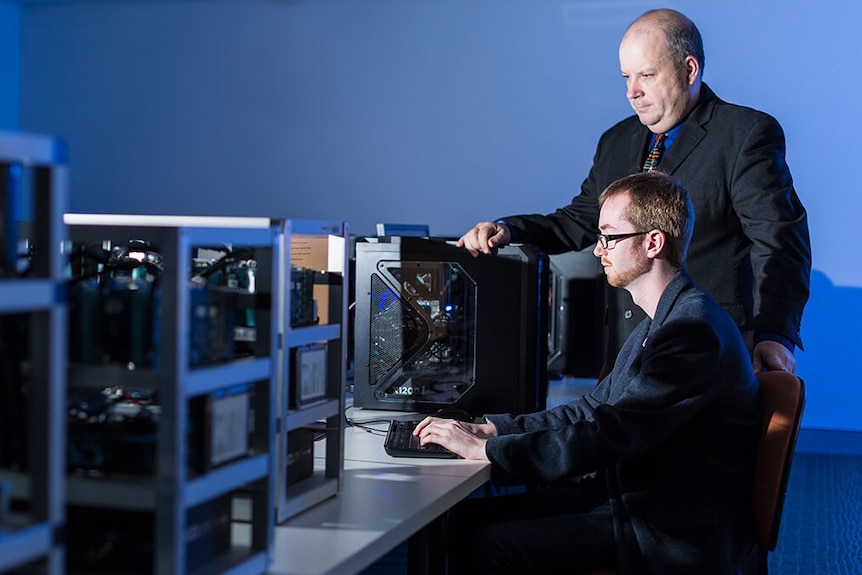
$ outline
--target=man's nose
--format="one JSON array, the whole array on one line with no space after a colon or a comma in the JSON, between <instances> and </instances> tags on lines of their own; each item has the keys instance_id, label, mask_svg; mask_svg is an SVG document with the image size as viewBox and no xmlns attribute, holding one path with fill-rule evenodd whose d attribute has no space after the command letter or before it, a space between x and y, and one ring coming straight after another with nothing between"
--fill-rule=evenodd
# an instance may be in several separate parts
<instances>
[{"instance_id":1,"label":"man's nose","mask_svg":"<svg viewBox=\"0 0 862 575\"><path fill-rule=\"evenodd\" d=\"M642 95L642 91L639 86L639 82L635 79L630 79L626 84L626 97L629 99L633 99L638 97Z\"/></svg>"},{"instance_id":2,"label":"man's nose","mask_svg":"<svg viewBox=\"0 0 862 575\"><path fill-rule=\"evenodd\" d=\"M606 252L605 248L602 247L600 242L598 241L597 240L593 250L593 254L600 259L602 255Z\"/></svg>"}]
</instances>

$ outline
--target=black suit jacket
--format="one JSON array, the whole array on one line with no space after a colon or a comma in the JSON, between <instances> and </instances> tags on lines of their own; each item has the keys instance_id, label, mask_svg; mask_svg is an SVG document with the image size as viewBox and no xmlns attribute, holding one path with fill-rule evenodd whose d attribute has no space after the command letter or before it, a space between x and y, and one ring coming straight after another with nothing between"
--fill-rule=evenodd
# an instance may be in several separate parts
<instances>
[{"instance_id":1,"label":"black suit jacket","mask_svg":"<svg viewBox=\"0 0 862 575\"><path fill-rule=\"evenodd\" d=\"M730 574L754 541L751 489L761 419L756 380L743 339L730 317L704 292L694 287L689 276L681 271L663 293L653 320L643 320L625 343L613 371L588 394L565 405L526 416L487 415L499 433L485 445L496 481L554 481L605 468L617 532L620 573L640 572L629 565L644 560L655 574ZM635 540L628 540L624 534L634 532Z\"/></svg>"},{"instance_id":2,"label":"black suit jacket","mask_svg":"<svg viewBox=\"0 0 862 575\"><path fill-rule=\"evenodd\" d=\"M785 156L785 141L782 126L772 117L756 110L723 102L703 83L699 100L658 167L681 181L688 188L695 208L696 220L686 266L698 287L706 290L731 314L751 347L753 334L771 332L783 335L801 347L799 332L803 310L809 294L811 255L806 212L795 191ZM592 168L579 194L569 205L549 215L523 215L503 218L511 225L517 241L535 243L551 254L583 249L595 244L599 213L598 196L612 181L641 170L651 132L633 115L607 130L599 141ZM609 336L608 357L613 358L627 335L643 316L624 290L609 288L608 315Z\"/></svg>"}]
</instances>

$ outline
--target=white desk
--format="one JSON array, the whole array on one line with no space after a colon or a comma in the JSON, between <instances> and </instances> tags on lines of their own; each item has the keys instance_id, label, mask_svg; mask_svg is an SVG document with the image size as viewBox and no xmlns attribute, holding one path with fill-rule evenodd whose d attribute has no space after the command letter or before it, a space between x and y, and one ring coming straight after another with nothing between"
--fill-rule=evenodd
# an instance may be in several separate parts
<instances>
[{"instance_id":1,"label":"white desk","mask_svg":"<svg viewBox=\"0 0 862 575\"><path fill-rule=\"evenodd\" d=\"M412 536L421 536L423 530L455 504L486 483L490 477L490 464L459 460L420 458L393 458L385 454L382 445L384 438L350 426L345 433L345 467L342 490L338 495L318 504L275 528L274 559L269 575L347 575L361 571Z\"/></svg>"}]
</instances>

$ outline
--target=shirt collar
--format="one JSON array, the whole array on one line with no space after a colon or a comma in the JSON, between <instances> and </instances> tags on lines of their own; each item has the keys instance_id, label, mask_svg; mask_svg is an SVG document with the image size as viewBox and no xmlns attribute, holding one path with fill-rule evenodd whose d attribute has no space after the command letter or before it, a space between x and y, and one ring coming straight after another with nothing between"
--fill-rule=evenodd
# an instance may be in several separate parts
<instances>
[{"instance_id":1,"label":"shirt collar","mask_svg":"<svg viewBox=\"0 0 862 575\"><path fill-rule=\"evenodd\" d=\"M665 152L669 149L673 142L675 138L681 130L685 120L667 132L666 133L666 137L664 141L664 148ZM650 150L655 143L656 134L652 133L650 138L649 145Z\"/></svg>"}]
</instances>

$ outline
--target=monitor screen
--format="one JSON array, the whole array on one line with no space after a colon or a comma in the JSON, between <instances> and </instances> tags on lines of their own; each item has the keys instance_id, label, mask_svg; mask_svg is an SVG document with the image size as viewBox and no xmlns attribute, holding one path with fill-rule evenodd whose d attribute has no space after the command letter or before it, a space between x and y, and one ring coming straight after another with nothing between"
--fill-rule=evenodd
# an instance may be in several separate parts
<instances>
[{"instance_id":1,"label":"monitor screen","mask_svg":"<svg viewBox=\"0 0 862 575\"><path fill-rule=\"evenodd\" d=\"M379 223L376 226L377 236L403 236L426 237L430 237L430 229L428 225L420 224Z\"/></svg>"}]
</instances>

